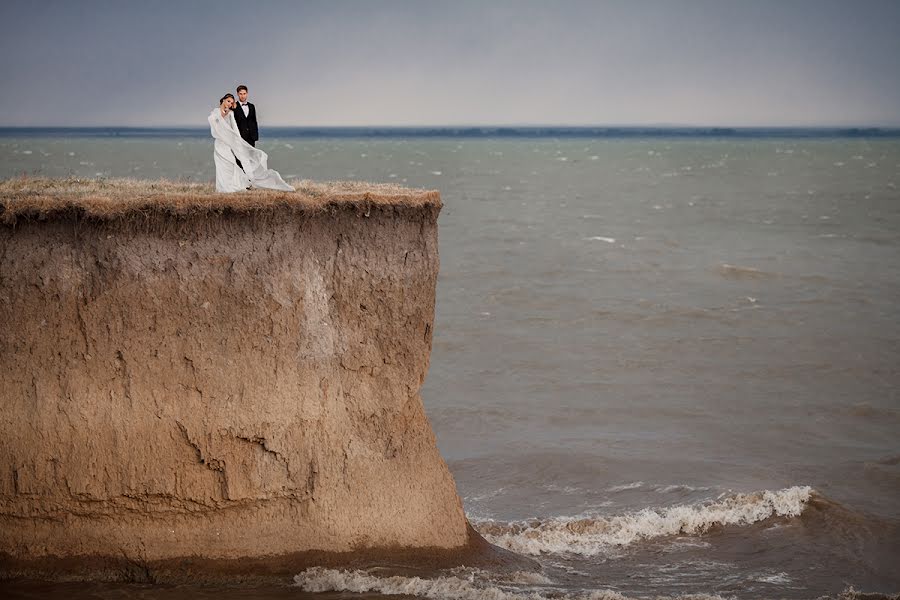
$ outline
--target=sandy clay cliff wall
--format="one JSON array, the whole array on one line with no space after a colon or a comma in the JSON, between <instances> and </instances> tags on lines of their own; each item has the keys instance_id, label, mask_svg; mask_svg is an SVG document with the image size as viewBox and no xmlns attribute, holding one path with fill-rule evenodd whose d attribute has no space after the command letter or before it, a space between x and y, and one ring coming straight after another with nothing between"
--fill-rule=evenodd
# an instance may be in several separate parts
<instances>
[{"instance_id":1,"label":"sandy clay cliff wall","mask_svg":"<svg viewBox=\"0 0 900 600\"><path fill-rule=\"evenodd\" d=\"M320 192L315 211L281 194L257 206L185 200L106 213L71 202L44 199L24 208L7 199L0 237L0 554L9 563L70 557L120 557L145 564L183 557L231 559L309 552L342 553L372 549L462 549L472 539L453 480L437 450L419 393L429 364L438 263L436 222L441 200L436 192L424 192L412 203L383 194L372 204L368 195Z\"/></svg>"}]
</instances>

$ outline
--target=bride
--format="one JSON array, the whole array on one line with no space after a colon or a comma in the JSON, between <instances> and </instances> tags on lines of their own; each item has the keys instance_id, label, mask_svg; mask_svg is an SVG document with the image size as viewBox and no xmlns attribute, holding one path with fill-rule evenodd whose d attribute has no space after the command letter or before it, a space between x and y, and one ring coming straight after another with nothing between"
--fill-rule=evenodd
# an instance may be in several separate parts
<instances>
[{"instance_id":1,"label":"bride","mask_svg":"<svg viewBox=\"0 0 900 600\"><path fill-rule=\"evenodd\" d=\"M267 167L267 154L260 150L251 146L240 137L232 111L234 107L234 97L227 93L221 100L218 108L213 109L208 118L212 136L215 140L214 145L214 156L216 171L216 192L239 192L254 187L286 191L296 191L284 181L279 173ZM236 158L240 161L243 168L238 166Z\"/></svg>"}]
</instances>

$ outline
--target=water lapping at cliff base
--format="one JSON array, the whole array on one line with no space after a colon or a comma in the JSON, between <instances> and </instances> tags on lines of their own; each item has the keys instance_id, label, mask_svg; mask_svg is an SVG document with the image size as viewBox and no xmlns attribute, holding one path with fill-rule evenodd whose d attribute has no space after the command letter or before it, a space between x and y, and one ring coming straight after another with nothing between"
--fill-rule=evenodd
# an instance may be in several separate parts
<instances>
[{"instance_id":1,"label":"water lapping at cliff base","mask_svg":"<svg viewBox=\"0 0 900 600\"><path fill-rule=\"evenodd\" d=\"M663 508L647 508L635 513L607 517L586 515L574 517L557 517L506 523L489 520L473 522L473 526L490 542L503 548L527 555L538 555L550 553L567 553L585 556L592 556L614 547L627 546L635 541L679 534L695 535L703 533L716 526L753 524L773 516L799 516L814 492L809 486L796 486L776 491L765 491L721 497L715 501L692 505L682 505Z\"/></svg>"},{"instance_id":2,"label":"water lapping at cliff base","mask_svg":"<svg viewBox=\"0 0 900 600\"><path fill-rule=\"evenodd\" d=\"M307 592L351 592L373 599L385 594L452 600L623 600L633 598L798 598L879 599L893 596L859 592L840 573L884 570L883 559L892 555L898 524L848 508L808 486L794 486L781 489L725 494L701 501L606 515L559 516L519 521L469 520L487 540L503 548L535 558L535 570L511 572L466 568L426 572L381 567L364 570L309 569L295 576L295 585ZM824 562L812 573L804 555L815 554ZM879 540L874 545L862 539Z\"/></svg>"},{"instance_id":3,"label":"water lapping at cliff base","mask_svg":"<svg viewBox=\"0 0 900 600\"><path fill-rule=\"evenodd\" d=\"M640 596L625 594L613 589L584 589L572 592L537 573L519 572L505 581L498 581L483 571L476 569L458 569L452 574L431 578L396 576L380 577L369 571L357 570L343 570L320 567L314 567L294 576L294 584L303 591L313 593L335 592L360 594L364 598L383 596L404 596L437 600L639 600L726 600L734 597L729 595L698 593L689 593L667 596L662 595ZM861 592L850 586L834 596L819 596L816 600L899 600L900 596Z\"/></svg>"},{"instance_id":4,"label":"water lapping at cliff base","mask_svg":"<svg viewBox=\"0 0 900 600\"><path fill-rule=\"evenodd\" d=\"M489 573L475 569L457 569L454 574L430 578L397 576L379 577L370 572L359 570L348 571L315 567L295 576L295 584L303 590L310 592L330 592L377 593L385 595L400 595L439 600L629 600L629 596L611 589L588 589L577 592L566 592L551 580L537 573L521 572L511 575L505 580L498 580ZM720 595L692 594L677 597L686 600L724 600Z\"/></svg>"}]
</instances>

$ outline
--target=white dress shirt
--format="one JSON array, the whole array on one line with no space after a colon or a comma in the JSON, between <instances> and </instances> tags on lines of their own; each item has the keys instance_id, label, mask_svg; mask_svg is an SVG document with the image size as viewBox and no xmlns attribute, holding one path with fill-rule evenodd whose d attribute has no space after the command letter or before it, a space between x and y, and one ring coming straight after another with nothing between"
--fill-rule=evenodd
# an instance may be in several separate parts
<instances>
[{"instance_id":1,"label":"white dress shirt","mask_svg":"<svg viewBox=\"0 0 900 600\"><path fill-rule=\"evenodd\" d=\"M249 116L249 104L247 103L240 103L241 107L242 110L246 118Z\"/></svg>"}]
</instances>

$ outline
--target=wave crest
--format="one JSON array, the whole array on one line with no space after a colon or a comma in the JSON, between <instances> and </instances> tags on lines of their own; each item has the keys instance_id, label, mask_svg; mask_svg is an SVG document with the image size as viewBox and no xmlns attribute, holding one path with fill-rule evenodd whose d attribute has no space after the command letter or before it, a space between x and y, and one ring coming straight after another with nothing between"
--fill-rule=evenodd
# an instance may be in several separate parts
<instances>
[{"instance_id":1,"label":"wave crest","mask_svg":"<svg viewBox=\"0 0 900 600\"><path fill-rule=\"evenodd\" d=\"M386 595L399 595L444 600L633 600L615 590L588 590L575 594L561 593L557 587L549 588L543 593L532 588L526 591L499 584L486 579L488 574L475 570L463 576L454 575L428 578L396 576L378 577L361 570L339 570L320 567L313 567L295 576L294 583L306 592L329 592L378 593ZM679 596L679 600L723 600L719 595L695 595ZM543 580L543 576L532 574Z\"/></svg>"},{"instance_id":2,"label":"wave crest","mask_svg":"<svg viewBox=\"0 0 900 600\"><path fill-rule=\"evenodd\" d=\"M775 516L799 516L812 496L814 490L807 486L796 486L776 491L765 491L735 495L698 505L682 505L659 509L645 509L636 513L610 517L557 517L549 519L507 523L488 521L472 522L474 526L484 538L493 544L521 554L538 555L553 553L563 553L594 556L612 547L627 546L635 541L679 534L699 535L718 525L747 525Z\"/></svg>"}]
</instances>

